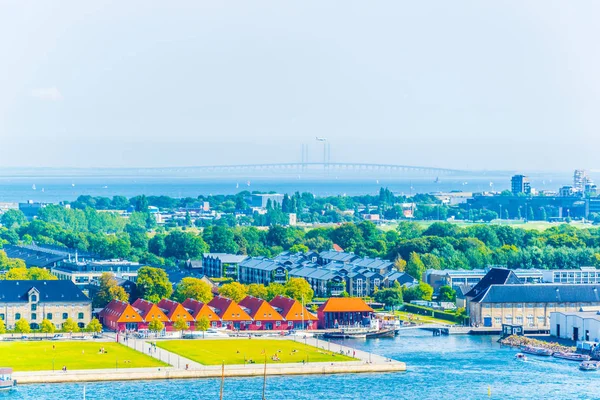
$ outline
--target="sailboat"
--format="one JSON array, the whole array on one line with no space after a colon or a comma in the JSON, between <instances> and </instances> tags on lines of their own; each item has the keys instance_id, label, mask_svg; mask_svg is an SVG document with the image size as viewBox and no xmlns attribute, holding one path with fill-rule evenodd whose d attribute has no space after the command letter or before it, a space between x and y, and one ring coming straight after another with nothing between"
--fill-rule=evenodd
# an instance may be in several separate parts
<instances>
[{"instance_id":1,"label":"sailboat","mask_svg":"<svg viewBox=\"0 0 600 400\"><path fill-rule=\"evenodd\" d=\"M239 183L236 183L236 189L240 188L239 187Z\"/></svg>"},{"instance_id":2,"label":"sailboat","mask_svg":"<svg viewBox=\"0 0 600 400\"><path fill-rule=\"evenodd\" d=\"M32 186L33 191L34 190L36 190L36 186L34 183Z\"/></svg>"}]
</instances>

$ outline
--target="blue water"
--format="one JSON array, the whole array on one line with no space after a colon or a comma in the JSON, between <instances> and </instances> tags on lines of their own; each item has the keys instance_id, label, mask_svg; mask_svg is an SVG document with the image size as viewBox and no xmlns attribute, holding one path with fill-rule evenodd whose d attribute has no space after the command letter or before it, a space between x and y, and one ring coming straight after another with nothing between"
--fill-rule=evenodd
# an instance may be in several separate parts
<instances>
[{"instance_id":1,"label":"blue water","mask_svg":"<svg viewBox=\"0 0 600 400\"><path fill-rule=\"evenodd\" d=\"M354 346L406 362L409 370L404 373L277 377L269 377L267 381L267 399L319 400L340 399L548 399L600 399L600 372L583 372L578 370L578 363L550 358L538 358L531 356L527 362L517 361L513 358L517 350L499 346L494 336L467 336L433 337L429 332L411 331L396 338L364 341L346 341ZM167 400L174 399L218 399L220 380L216 379L93 383L87 384L87 399ZM57 399L66 400L82 398L83 384L54 384L50 385L24 385L10 395L0 395L0 399ZM226 379L224 398L228 400L259 399L262 391L262 378ZM492 394L488 398L488 386Z\"/></svg>"}]
</instances>

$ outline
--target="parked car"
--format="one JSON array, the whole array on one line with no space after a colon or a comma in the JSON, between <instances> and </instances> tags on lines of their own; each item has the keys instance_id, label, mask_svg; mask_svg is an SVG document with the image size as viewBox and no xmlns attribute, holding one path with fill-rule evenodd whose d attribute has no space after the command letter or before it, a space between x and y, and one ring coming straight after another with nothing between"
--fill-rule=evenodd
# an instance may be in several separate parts
<instances>
[{"instance_id":1,"label":"parked car","mask_svg":"<svg viewBox=\"0 0 600 400\"><path fill-rule=\"evenodd\" d=\"M50 339L53 340L64 340L68 339L67 337L62 334L56 334Z\"/></svg>"}]
</instances>

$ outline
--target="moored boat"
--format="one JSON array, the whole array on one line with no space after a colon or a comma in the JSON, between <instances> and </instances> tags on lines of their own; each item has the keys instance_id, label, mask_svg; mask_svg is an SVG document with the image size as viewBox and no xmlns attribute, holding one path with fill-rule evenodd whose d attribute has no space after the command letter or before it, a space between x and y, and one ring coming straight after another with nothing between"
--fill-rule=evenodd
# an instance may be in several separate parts
<instances>
[{"instance_id":1,"label":"moored boat","mask_svg":"<svg viewBox=\"0 0 600 400\"><path fill-rule=\"evenodd\" d=\"M520 350L524 353L540 356L550 356L554 353L553 352L552 350L541 347L529 346L523 346Z\"/></svg>"},{"instance_id":2,"label":"moored boat","mask_svg":"<svg viewBox=\"0 0 600 400\"><path fill-rule=\"evenodd\" d=\"M597 371L600 366L600 361L584 361L579 365L579 369L583 371Z\"/></svg>"},{"instance_id":3,"label":"moored boat","mask_svg":"<svg viewBox=\"0 0 600 400\"><path fill-rule=\"evenodd\" d=\"M375 331L371 331L367 333L366 334L366 338L373 338L390 337L394 337L396 334L396 330L392 328L385 328Z\"/></svg>"},{"instance_id":4,"label":"moored boat","mask_svg":"<svg viewBox=\"0 0 600 400\"><path fill-rule=\"evenodd\" d=\"M17 382L14 380L12 378L13 369L11 368L4 367L0 367L0 391L5 391L10 390L16 387Z\"/></svg>"},{"instance_id":5,"label":"moored boat","mask_svg":"<svg viewBox=\"0 0 600 400\"><path fill-rule=\"evenodd\" d=\"M561 352L557 352L552 355L556 358L558 358L573 361L577 361L581 362L584 361L588 361L592 358L588 355L580 354L579 353Z\"/></svg>"}]
</instances>

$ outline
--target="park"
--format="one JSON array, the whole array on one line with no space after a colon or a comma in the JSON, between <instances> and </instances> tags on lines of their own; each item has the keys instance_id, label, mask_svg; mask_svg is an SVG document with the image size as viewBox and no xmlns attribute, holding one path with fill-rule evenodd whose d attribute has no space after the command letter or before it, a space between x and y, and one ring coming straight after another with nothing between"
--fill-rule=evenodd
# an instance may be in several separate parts
<instances>
[{"instance_id":1,"label":"park","mask_svg":"<svg viewBox=\"0 0 600 400\"><path fill-rule=\"evenodd\" d=\"M330 350L322 349L289 340L263 339L226 339L222 340L187 340L159 341L155 343L158 347L185 357L204 365L238 365L250 363L277 363L328 362L355 361L353 357L336 353L334 346Z\"/></svg>"},{"instance_id":2,"label":"park","mask_svg":"<svg viewBox=\"0 0 600 400\"><path fill-rule=\"evenodd\" d=\"M41 341L39 342L0 342L0 360L9 364L16 371L47 371L54 370L59 371L65 366L70 370L110 369L156 367L168 366L167 364L117 343L72 341L64 342Z\"/></svg>"}]
</instances>

